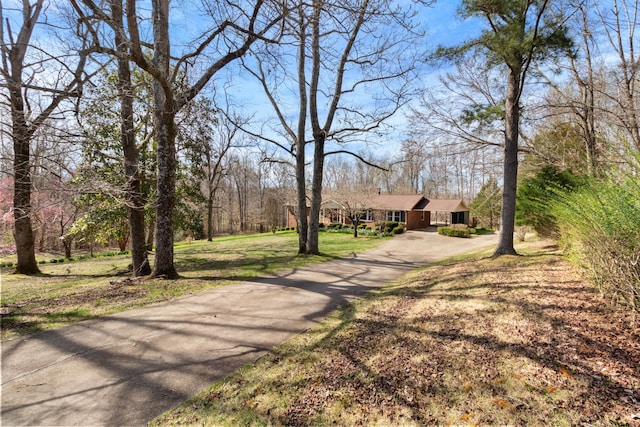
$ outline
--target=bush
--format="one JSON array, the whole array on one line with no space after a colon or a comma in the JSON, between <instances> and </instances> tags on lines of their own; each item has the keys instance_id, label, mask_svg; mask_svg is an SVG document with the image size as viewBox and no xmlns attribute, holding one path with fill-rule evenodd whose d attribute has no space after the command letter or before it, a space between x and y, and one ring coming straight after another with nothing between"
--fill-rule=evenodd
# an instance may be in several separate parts
<instances>
[{"instance_id":1,"label":"bush","mask_svg":"<svg viewBox=\"0 0 640 427\"><path fill-rule=\"evenodd\" d=\"M338 230L340 230L342 227L342 223L336 222L332 222L334 223L330 223L327 227L327 229Z\"/></svg>"},{"instance_id":2,"label":"bush","mask_svg":"<svg viewBox=\"0 0 640 427\"><path fill-rule=\"evenodd\" d=\"M613 303L624 305L637 313L640 312L640 220L640 183L637 179L637 174L640 170L640 153L633 172L601 181L596 180L574 192L567 192L559 197L553 210L561 237L560 243L569 253L572 260L578 265L584 268L590 278L604 295Z\"/></svg>"},{"instance_id":3,"label":"bush","mask_svg":"<svg viewBox=\"0 0 640 427\"><path fill-rule=\"evenodd\" d=\"M531 226L539 236L557 239L560 233L556 219L549 207L557 198L559 194L567 194L579 188L583 180L569 171L550 166L546 166L536 172L536 176L522 178L518 184L517 197L516 226Z\"/></svg>"},{"instance_id":4,"label":"bush","mask_svg":"<svg viewBox=\"0 0 640 427\"><path fill-rule=\"evenodd\" d=\"M392 233L395 234L401 234L405 232L404 226L403 226L400 225L394 228L393 227Z\"/></svg>"},{"instance_id":5,"label":"bush","mask_svg":"<svg viewBox=\"0 0 640 427\"><path fill-rule=\"evenodd\" d=\"M468 228L467 229L463 229L447 227L439 227L437 228L438 234L451 237L469 238L471 233L470 232Z\"/></svg>"}]
</instances>

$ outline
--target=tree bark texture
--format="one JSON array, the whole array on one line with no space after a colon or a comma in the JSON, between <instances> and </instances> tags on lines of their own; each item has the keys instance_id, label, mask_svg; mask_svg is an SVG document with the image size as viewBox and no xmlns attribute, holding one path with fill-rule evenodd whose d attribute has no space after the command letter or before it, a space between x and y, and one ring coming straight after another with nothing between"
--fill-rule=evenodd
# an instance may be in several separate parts
<instances>
[{"instance_id":1,"label":"tree bark texture","mask_svg":"<svg viewBox=\"0 0 640 427\"><path fill-rule=\"evenodd\" d=\"M306 252L310 254L319 254L319 217L322 198L322 180L324 160L324 144L326 137L326 131L321 127L319 119L318 97L321 63L320 34L320 22L323 4L322 0L313 0L313 13L311 19L312 36L311 45L311 58L312 62L311 73L311 78L309 86L309 114L314 143L314 153L312 179L311 201ZM335 109L327 113L330 115L335 113ZM336 71L340 74L340 69Z\"/></svg>"},{"instance_id":2,"label":"tree bark texture","mask_svg":"<svg viewBox=\"0 0 640 427\"><path fill-rule=\"evenodd\" d=\"M315 255L319 255L319 222L322 198L323 178L323 174L325 155L324 151L325 143L324 133L322 132L314 136L314 149L313 170L311 196L311 202L309 218L309 230L307 244L307 253Z\"/></svg>"},{"instance_id":3,"label":"tree bark texture","mask_svg":"<svg viewBox=\"0 0 640 427\"><path fill-rule=\"evenodd\" d=\"M156 230L156 252L154 270L154 277L178 278L173 262L174 248L174 220L175 202L176 162L175 141L174 116L172 112L167 110L170 106L164 105L159 110L156 106L155 114L157 146L157 166L158 170L157 185ZM165 95L161 88L156 88L156 103L166 104L164 101ZM157 82L154 86L160 86Z\"/></svg>"},{"instance_id":4,"label":"tree bark texture","mask_svg":"<svg viewBox=\"0 0 640 427\"><path fill-rule=\"evenodd\" d=\"M118 58L118 89L121 105L121 112L120 134L124 157L124 168L126 185L125 192L131 240L132 256L132 273L134 277L149 275L151 271L148 259L145 237L145 223L144 214L145 198L141 188L139 168L139 151L136 144L136 134L134 126L133 91L129 61L123 58ZM112 16L116 24L124 33L122 4L120 0L111 2ZM128 50L121 32L115 31L115 37L116 49L126 55Z\"/></svg>"},{"instance_id":5,"label":"tree bark texture","mask_svg":"<svg viewBox=\"0 0 640 427\"><path fill-rule=\"evenodd\" d=\"M16 245L17 262L15 273L31 275L40 273L35 257L35 244L31 218L31 172L30 143L35 129L28 124L22 85L24 61L29 41L43 4L42 0L23 12L24 22L17 38L12 45L6 44L2 33L3 53L3 60L8 60L10 70L6 69L7 62L4 63L3 72L9 92L11 110L14 156L14 199L13 204L15 225L14 234Z\"/></svg>"},{"instance_id":6,"label":"tree bark texture","mask_svg":"<svg viewBox=\"0 0 640 427\"><path fill-rule=\"evenodd\" d=\"M305 167L304 138L302 141L298 141L296 155L296 178L297 200L297 215L298 241L299 245L298 252L300 254L305 254L307 250L308 217L307 213L305 175Z\"/></svg>"},{"instance_id":7,"label":"tree bark texture","mask_svg":"<svg viewBox=\"0 0 640 427\"><path fill-rule=\"evenodd\" d=\"M307 252L308 225L306 198L307 198L306 189L305 167L306 127L308 102L306 80L306 51L307 47L306 24L303 25L299 34L300 40L298 48L298 67L297 74L298 82L299 104L298 119L295 142L296 174L296 182L298 209L298 242L299 244L298 253L303 254ZM298 8L300 20L304 23L304 7L301 2Z\"/></svg>"},{"instance_id":8,"label":"tree bark texture","mask_svg":"<svg viewBox=\"0 0 640 427\"><path fill-rule=\"evenodd\" d=\"M14 217L15 223L14 236L16 244L17 265L14 273L31 275L40 273L35 257L35 248L34 235L31 220L31 206L30 141L31 137L30 132L25 122L22 110L22 96L13 96L14 89L12 92L13 137L14 145ZM20 89L18 88L14 91L20 93Z\"/></svg>"},{"instance_id":9,"label":"tree bark texture","mask_svg":"<svg viewBox=\"0 0 640 427\"><path fill-rule=\"evenodd\" d=\"M213 205L214 195L210 193L209 192L207 199L207 240L211 242L213 238Z\"/></svg>"},{"instance_id":10,"label":"tree bark texture","mask_svg":"<svg viewBox=\"0 0 640 427\"><path fill-rule=\"evenodd\" d=\"M153 276L158 277L165 277L171 279L179 277L173 263L175 192L176 173L175 122L175 108L172 89L169 77L170 69L170 43L168 27L169 0L152 0L154 44L153 64L162 76L154 80L154 119L156 132L157 150L157 193L156 226L156 253Z\"/></svg>"},{"instance_id":11,"label":"tree bark texture","mask_svg":"<svg viewBox=\"0 0 640 427\"><path fill-rule=\"evenodd\" d=\"M508 67L508 79L507 92L505 102L505 136L504 159L503 188L503 198L501 214L501 227L499 243L494 255L516 254L513 242L513 235L515 227L516 196L518 165L518 143L519 111L520 73L519 69L514 70L512 67Z\"/></svg>"}]
</instances>

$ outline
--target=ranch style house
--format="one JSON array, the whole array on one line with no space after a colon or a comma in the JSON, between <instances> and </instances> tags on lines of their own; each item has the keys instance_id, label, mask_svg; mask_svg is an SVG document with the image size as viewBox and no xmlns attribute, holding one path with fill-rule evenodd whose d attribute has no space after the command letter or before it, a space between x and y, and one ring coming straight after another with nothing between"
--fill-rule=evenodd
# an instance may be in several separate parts
<instances>
[{"instance_id":1,"label":"ranch style house","mask_svg":"<svg viewBox=\"0 0 640 427\"><path fill-rule=\"evenodd\" d=\"M421 195L376 194L376 195L359 197L355 196L344 201L337 198L329 199L322 202L320 217L320 222L326 225L331 223L352 224L357 215L359 224L365 224L374 227L376 221L396 221L406 224L406 230L426 228L434 224L469 224L469 209L462 199L428 199ZM286 227L296 227L297 223L294 205L288 204L287 208ZM309 211L307 206L307 216Z\"/></svg>"}]
</instances>

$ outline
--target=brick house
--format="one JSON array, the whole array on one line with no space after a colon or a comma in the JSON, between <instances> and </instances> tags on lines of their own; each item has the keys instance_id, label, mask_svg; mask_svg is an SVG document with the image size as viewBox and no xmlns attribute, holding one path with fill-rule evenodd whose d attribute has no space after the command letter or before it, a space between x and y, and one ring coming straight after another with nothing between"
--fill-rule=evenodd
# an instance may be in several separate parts
<instances>
[{"instance_id":1,"label":"brick house","mask_svg":"<svg viewBox=\"0 0 640 427\"><path fill-rule=\"evenodd\" d=\"M355 195L341 199L330 199L323 201L321 207L320 222L326 224L334 223L351 224L353 215L360 216L360 223L373 226L376 221L395 221L405 223L407 230L425 228L431 225L433 221L448 224L462 223L469 224L469 209L464 203L462 199L427 199L421 195L404 195L382 194L384 195L361 196ZM289 204L286 227L293 227L298 226L293 210Z\"/></svg>"}]
</instances>

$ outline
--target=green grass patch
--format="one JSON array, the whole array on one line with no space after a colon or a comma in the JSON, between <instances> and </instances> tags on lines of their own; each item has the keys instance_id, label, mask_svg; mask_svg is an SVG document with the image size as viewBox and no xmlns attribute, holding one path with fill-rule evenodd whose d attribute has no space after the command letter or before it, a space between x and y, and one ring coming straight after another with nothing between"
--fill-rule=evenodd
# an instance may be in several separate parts
<instances>
[{"instance_id":1,"label":"green grass patch","mask_svg":"<svg viewBox=\"0 0 640 427\"><path fill-rule=\"evenodd\" d=\"M35 276L13 275L10 269L3 269L1 275L0 308L2 315L1 331L3 339L67 325L84 319L107 314L166 300L228 284L234 281L260 276L317 262L348 256L368 250L384 242L379 238L353 238L347 235L321 233L320 238L320 248L323 254L319 256L305 256L297 254L298 236L293 230L274 233L218 237L211 241L196 241L189 243L177 243L175 249L175 264L181 278L177 280L150 279L133 282L126 282L130 275L127 268L130 263L130 255L111 252L107 256L84 259L72 262L48 262L39 266L42 274Z\"/></svg>"}]
</instances>

